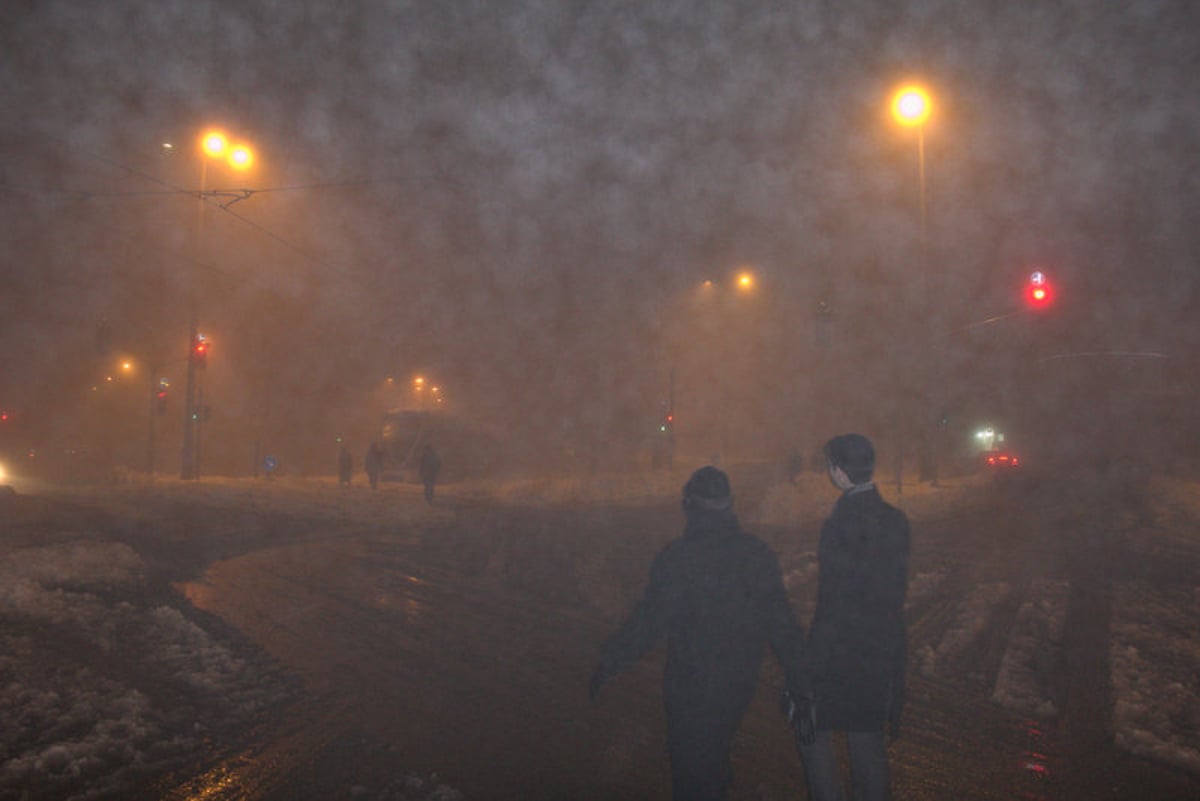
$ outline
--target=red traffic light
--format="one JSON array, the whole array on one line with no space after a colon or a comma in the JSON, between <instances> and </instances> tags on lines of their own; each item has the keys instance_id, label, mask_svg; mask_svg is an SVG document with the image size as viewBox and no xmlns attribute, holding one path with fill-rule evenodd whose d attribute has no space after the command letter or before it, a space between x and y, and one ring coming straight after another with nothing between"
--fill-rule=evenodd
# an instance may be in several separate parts
<instances>
[{"instance_id":1,"label":"red traffic light","mask_svg":"<svg viewBox=\"0 0 1200 801\"><path fill-rule=\"evenodd\" d=\"M1031 274L1026 284L1025 291L1025 299L1028 307L1035 310L1049 307L1054 299L1054 288L1043 272L1038 271Z\"/></svg>"},{"instance_id":2,"label":"red traffic light","mask_svg":"<svg viewBox=\"0 0 1200 801\"><path fill-rule=\"evenodd\" d=\"M206 366L207 354L210 348L210 342L202 335L197 335L193 342L191 356L193 363L198 367L202 368Z\"/></svg>"}]
</instances>

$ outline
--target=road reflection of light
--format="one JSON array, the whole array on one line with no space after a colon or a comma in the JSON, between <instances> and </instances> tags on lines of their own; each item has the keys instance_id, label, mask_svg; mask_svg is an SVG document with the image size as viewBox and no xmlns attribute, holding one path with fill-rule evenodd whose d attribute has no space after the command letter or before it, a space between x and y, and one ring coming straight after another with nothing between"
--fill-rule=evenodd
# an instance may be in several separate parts
<instances>
[{"instance_id":1,"label":"road reflection of light","mask_svg":"<svg viewBox=\"0 0 1200 801\"><path fill-rule=\"evenodd\" d=\"M1047 733L1044 722L1032 719L1028 719L1022 722L1022 729L1029 739L1029 746L1023 750L1020 757L1022 769L1040 783L1049 781L1051 776L1050 763L1050 757L1046 748ZM1040 792L1027 790L1020 795L1022 801L1049 801L1049 797Z\"/></svg>"},{"instance_id":2,"label":"road reflection of light","mask_svg":"<svg viewBox=\"0 0 1200 801\"><path fill-rule=\"evenodd\" d=\"M425 581L414 576L406 576L405 578L409 586L409 591L405 592L404 599L404 614L406 622L410 624L415 624L419 622L425 617L426 609L425 604L416 598L413 592L416 588L426 585Z\"/></svg>"},{"instance_id":3,"label":"road reflection of light","mask_svg":"<svg viewBox=\"0 0 1200 801\"><path fill-rule=\"evenodd\" d=\"M397 593L393 588L385 586L376 586L373 596L373 602L376 608L389 610L394 609L398 610L406 623L411 625L420 623L428 611L425 603L414 596L413 590L425 586L427 582L414 576L404 576L403 580L406 586Z\"/></svg>"},{"instance_id":4,"label":"road reflection of light","mask_svg":"<svg viewBox=\"0 0 1200 801\"><path fill-rule=\"evenodd\" d=\"M181 801L206 801L210 799L225 798L229 797L228 793L238 784L239 777L226 767L221 766L193 780L186 788L186 795L181 796Z\"/></svg>"}]
</instances>

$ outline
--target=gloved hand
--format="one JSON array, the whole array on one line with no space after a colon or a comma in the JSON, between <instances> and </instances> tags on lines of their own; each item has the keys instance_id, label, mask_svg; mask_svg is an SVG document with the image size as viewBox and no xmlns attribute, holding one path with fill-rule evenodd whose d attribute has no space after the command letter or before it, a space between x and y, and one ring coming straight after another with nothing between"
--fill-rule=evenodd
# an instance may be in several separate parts
<instances>
[{"instance_id":1,"label":"gloved hand","mask_svg":"<svg viewBox=\"0 0 1200 801\"><path fill-rule=\"evenodd\" d=\"M798 746L810 746L815 741L816 723L815 700L811 694L794 695L789 691L785 689L781 701L781 709L792 730Z\"/></svg>"}]
</instances>

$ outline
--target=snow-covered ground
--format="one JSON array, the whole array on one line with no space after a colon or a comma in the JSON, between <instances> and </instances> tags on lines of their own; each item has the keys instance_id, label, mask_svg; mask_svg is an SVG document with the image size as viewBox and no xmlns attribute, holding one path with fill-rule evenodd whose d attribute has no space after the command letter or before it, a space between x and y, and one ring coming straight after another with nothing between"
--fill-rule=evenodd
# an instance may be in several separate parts
<instances>
[{"instance_id":1,"label":"snow-covered ground","mask_svg":"<svg viewBox=\"0 0 1200 801\"><path fill-rule=\"evenodd\" d=\"M1114 702L1113 721L1117 745L1132 752L1192 772L1200 772L1200 633L1200 582L1199 578L1189 585L1156 586L1148 581L1119 581L1114 589L1109 649L1110 677ZM1046 720L1059 714L1047 681L1047 665L1060 658L1070 583L1063 580L1042 580L1034 582L1021 606L990 697L1004 707ZM1200 486L1183 481L1163 480L1156 482L1149 519L1123 533L1139 553L1169 557L1176 553L1197 553L1195 521L1200 520ZM957 616L937 645L917 654L917 668L928 676L937 676L939 662L968 648L1012 591L1007 583L979 585L960 605ZM913 576L910 599L923 593L922 586L937 575Z\"/></svg>"},{"instance_id":2,"label":"snow-covered ground","mask_svg":"<svg viewBox=\"0 0 1200 801\"><path fill-rule=\"evenodd\" d=\"M295 688L279 668L191 609L177 596L149 586L144 560L126 544L105 542L86 529L44 532L33 545L15 505L33 498L8 495L0 499L0 801L68 801L129 797L130 788L170 769L196 762L250 723L295 696ZM377 493L346 491L331 481L264 486L261 482L212 480L199 484L159 483L154 492L187 493L190 499L219 506L246 501L263 510L338 515L373 522L407 520L439 513L424 506L417 488L389 487ZM372 801L456 801L462 795L431 777L402 776L370 797ZM144 497L105 490L105 504L136 504Z\"/></svg>"},{"instance_id":3,"label":"snow-covered ground","mask_svg":"<svg viewBox=\"0 0 1200 801\"><path fill-rule=\"evenodd\" d=\"M277 670L208 633L173 605L144 600L142 559L125 545L82 539L44 546L4 549L0 573L0 780L0 799L101 798L201 752L206 739L250 720L287 696L289 689ZM126 664L120 652L139 654L136 682L112 666Z\"/></svg>"},{"instance_id":4,"label":"snow-covered ground","mask_svg":"<svg viewBox=\"0 0 1200 801\"><path fill-rule=\"evenodd\" d=\"M36 545L12 536L0 521L0 801L113 797L125 786L201 755L215 737L244 725L289 698L293 690L280 670L193 614L179 598L146 592L145 564L128 545L100 541L85 530L59 533ZM1200 586L1165 588L1125 581L1116 588L1110 659L1118 744L1126 749L1193 771L1200 771ZM239 481L214 479L198 484L160 483L155 492L178 492L219 505L236 500L274 511L337 516L370 524L423 520L450 513L422 503L419 486L387 484L376 493L326 480ZM1038 666L1060 642L1069 586L1059 580L1036 584L1022 605L992 696L995 702L1028 714L1050 717L1057 713ZM459 498L488 497L516 503L626 502L675 496L685 476L679 472L452 486L440 491ZM755 509L739 509L749 526L815 520L827 513L835 497L824 477L805 473L795 484L782 482L768 490ZM939 663L969 642L1009 593L1007 585L981 585L965 602L938 647L916 655L918 670L936 677ZM1175 481L1161 487L1162 515L1177 533L1179 524L1200 519L1200 487ZM901 503L914 519L970 500L969 485L932 492L907 488ZM372 798L381 801L459 798L457 792L430 779L406 777ZM790 587L815 581L815 555L795 554L785 566ZM938 590L941 574L913 575L910 597L914 602ZM123 675L110 656L123 652L140 654L137 676ZM1154 548L1153 532L1144 532L1146 548Z\"/></svg>"}]
</instances>

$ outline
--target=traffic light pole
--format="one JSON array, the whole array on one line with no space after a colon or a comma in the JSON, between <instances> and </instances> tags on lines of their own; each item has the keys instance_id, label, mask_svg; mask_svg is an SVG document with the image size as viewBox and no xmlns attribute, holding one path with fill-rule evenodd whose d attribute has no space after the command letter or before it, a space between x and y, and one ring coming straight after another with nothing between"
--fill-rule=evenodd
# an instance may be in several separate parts
<instances>
[{"instance_id":1,"label":"traffic light pole","mask_svg":"<svg viewBox=\"0 0 1200 801\"><path fill-rule=\"evenodd\" d=\"M194 348L198 333L198 322L193 318L191 323L187 349L187 372L185 394L183 407L184 417L181 476L181 480L193 480L197 478L196 469L194 427L194 407L196 372L196 361Z\"/></svg>"},{"instance_id":2,"label":"traffic light pole","mask_svg":"<svg viewBox=\"0 0 1200 801\"><path fill-rule=\"evenodd\" d=\"M193 423L195 431L193 442L193 478L199 481L201 474L202 434L202 426L204 418L204 408L203 387L197 387L197 399L194 410L194 419Z\"/></svg>"},{"instance_id":3,"label":"traffic light pole","mask_svg":"<svg viewBox=\"0 0 1200 801\"><path fill-rule=\"evenodd\" d=\"M157 415L158 397L158 382L156 377L157 371L153 366L149 371L149 395L147 453L147 476L150 481L154 480L155 458L155 419Z\"/></svg>"}]
</instances>

